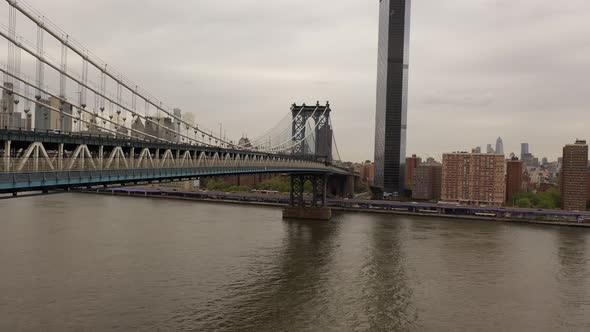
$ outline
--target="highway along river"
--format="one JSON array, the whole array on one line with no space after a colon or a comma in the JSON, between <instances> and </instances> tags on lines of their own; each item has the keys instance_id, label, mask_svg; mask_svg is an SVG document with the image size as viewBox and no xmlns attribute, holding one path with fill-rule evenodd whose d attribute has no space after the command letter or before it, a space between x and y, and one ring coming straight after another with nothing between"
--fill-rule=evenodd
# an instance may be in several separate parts
<instances>
[{"instance_id":1,"label":"highway along river","mask_svg":"<svg viewBox=\"0 0 590 332\"><path fill-rule=\"evenodd\" d=\"M354 213L337 214L332 222L282 221L280 208L81 194L61 194L0 201L0 331L132 330L257 331L389 331L494 330L517 331L590 330L590 229L436 218Z\"/></svg>"}]
</instances>

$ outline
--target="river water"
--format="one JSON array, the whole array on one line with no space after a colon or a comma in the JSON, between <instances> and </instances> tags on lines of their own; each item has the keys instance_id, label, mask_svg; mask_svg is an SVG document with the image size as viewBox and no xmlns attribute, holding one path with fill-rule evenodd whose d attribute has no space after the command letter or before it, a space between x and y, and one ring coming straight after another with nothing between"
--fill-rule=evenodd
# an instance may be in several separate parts
<instances>
[{"instance_id":1,"label":"river water","mask_svg":"<svg viewBox=\"0 0 590 332\"><path fill-rule=\"evenodd\" d=\"M519 331L590 331L590 231L585 229L356 213L337 215L332 222L281 221L281 210L276 208L151 199L73 194L61 194L0 201L0 331L128 331L132 330L245 331L458 331L490 330Z\"/></svg>"}]
</instances>

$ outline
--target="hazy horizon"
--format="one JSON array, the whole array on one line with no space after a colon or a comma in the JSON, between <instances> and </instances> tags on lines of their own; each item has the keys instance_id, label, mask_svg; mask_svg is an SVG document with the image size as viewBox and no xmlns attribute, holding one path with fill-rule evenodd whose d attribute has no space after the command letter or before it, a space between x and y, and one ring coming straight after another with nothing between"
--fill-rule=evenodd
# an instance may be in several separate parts
<instances>
[{"instance_id":1,"label":"hazy horizon","mask_svg":"<svg viewBox=\"0 0 590 332\"><path fill-rule=\"evenodd\" d=\"M179 2L173 5L159 1L106 0L97 2L27 0L35 7L112 66L169 104L195 114L197 121L214 129L220 121L229 134L256 136L283 118L292 103L330 101L333 111L332 118L341 155L346 161L373 160L376 77L378 1L349 0L316 2L310 0L292 1L236 0L222 7L218 1ZM590 3L579 0L568 1L567 6L549 0L452 0L442 1L414 1L412 11L407 154L439 158L442 153L495 144L497 136L503 137L505 154L520 153L520 142L528 142L534 156L555 159L561 155L562 147L578 138L588 138L585 123L590 117L587 107L590 98L584 90L590 83L590 69L586 64L590 55L590 43L588 39ZM34 43L34 34L23 33ZM7 3L0 6L7 12Z\"/></svg>"}]
</instances>

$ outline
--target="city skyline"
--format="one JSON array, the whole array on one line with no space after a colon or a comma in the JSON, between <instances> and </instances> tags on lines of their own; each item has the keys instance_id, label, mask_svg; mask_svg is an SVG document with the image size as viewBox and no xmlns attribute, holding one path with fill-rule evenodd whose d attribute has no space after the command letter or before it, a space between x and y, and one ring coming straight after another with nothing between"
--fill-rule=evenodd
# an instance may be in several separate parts
<instances>
[{"instance_id":1,"label":"city skyline","mask_svg":"<svg viewBox=\"0 0 590 332\"><path fill-rule=\"evenodd\" d=\"M586 107L584 54L561 47L518 53L540 41L547 47L577 40L568 34L553 36L540 28L554 31L565 26L547 24L557 16L575 15L571 8L587 6L579 0L568 1L568 8L525 0L420 0L414 22L412 0L340 1L283 0L183 1L128 0L76 1L0 0L0 39L6 42L0 110L0 263L2 267L0 331L138 330L369 331L489 331L586 330L590 323L590 306L586 306L590 260L590 160L585 121L574 110ZM371 26L378 8L378 50L359 25ZM554 52L577 72L569 74L550 60ZM535 28L527 40L510 21ZM559 143L562 154L551 155Z\"/></svg>"},{"instance_id":2,"label":"city skyline","mask_svg":"<svg viewBox=\"0 0 590 332\"><path fill-rule=\"evenodd\" d=\"M258 134L257 119L263 117L273 121L295 101L330 99L334 109L333 120L340 130L336 137L346 160L359 161L373 158L373 142L377 54L378 6L371 2L339 1L337 8L331 3L308 2L315 11L303 13L297 10L305 1L278 5L272 2L238 3L230 8L220 8L217 2L181 3L173 8L156 1L146 1L139 11L130 3L107 1L93 3L29 0L31 4L56 21L75 38L86 41L89 47L116 68L125 68L129 76L149 90L156 92L167 102L195 115L206 127L215 128L219 117L229 132L247 132L250 137ZM534 155L554 160L560 155L562 146L573 138L586 139L584 124L590 119L585 110L588 100L582 90L589 82L582 45L588 25L583 14L590 12L590 4L575 0L563 8L551 1L491 2L456 1L452 2L422 1L413 3L412 14L410 96L409 106L407 155L440 157L445 152L472 148L472 142L485 142L496 136L503 137L505 154L518 153L520 142L530 142ZM253 119L236 121L233 113L238 108ZM131 21L120 19L129 9L138 12ZM100 14L90 18L81 14L89 9ZM123 44L126 38L137 39L133 45ZM565 55L560 49L576 50ZM486 37L486 44L480 43L481 35ZM148 66L149 62L158 62L160 66ZM131 62L130 57L142 55ZM157 29L152 23L158 19Z\"/></svg>"}]
</instances>

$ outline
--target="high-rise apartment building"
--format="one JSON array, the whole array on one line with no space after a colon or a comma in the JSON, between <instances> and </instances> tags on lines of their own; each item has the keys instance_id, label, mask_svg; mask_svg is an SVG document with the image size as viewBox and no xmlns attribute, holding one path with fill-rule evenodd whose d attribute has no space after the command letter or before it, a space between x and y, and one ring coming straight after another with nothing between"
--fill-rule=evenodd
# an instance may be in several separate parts
<instances>
[{"instance_id":1,"label":"high-rise apartment building","mask_svg":"<svg viewBox=\"0 0 590 332\"><path fill-rule=\"evenodd\" d=\"M507 161L506 190L506 201L511 202L515 195L523 191L524 169L524 163L516 157L511 158L513 159Z\"/></svg>"},{"instance_id":2,"label":"high-rise apartment building","mask_svg":"<svg viewBox=\"0 0 590 332\"><path fill-rule=\"evenodd\" d=\"M73 119L72 121L73 106L67 102L62 104L59 98L51 97L48 99L41 99L35 107L35 130L58 130L66 132L70 132L74 129L72 127Z\"/></svg>"},{"instance_id":3,"label":"high-rise apartment building","mask_svg":"<svg viewBox=\"0 0 590 332\"><path fill-rule=\"evenodd\" d=\"M26 120L21 112L16 111L12 113L11 120L11 127L15 129L25 130L26 128Z\"/></svg>"},{"instance_id":4,"label":"high-rise apartment building","mask_svg":"<svg viewBox=\"0 0 590 332\"><path fill-rule=\"evenodd\" d=\"M374 182L374 165L375 164L368 160L361 165L360 170L360 175L361 181L365 182L366 183L370 186L372 186Z\"/></svg>"},{"instance_id":5,"label":"high-rise apartment building","mask_svg":"<svg viewBox=\"0 0 590 332\"><path fill-rule=\"evenodd\" d=\"M58 123L57 119L59 115L48 107L50 105L50 101L47 99L40 99L39 102L35 105L34 128L41 131L52 129L52 124L56 127Z\"/></svg>"},{"instance_id":6,"label":"high-rise apartment building","mask_svg":"<svg viewBox=\"0 0 590 332\"><path fill-rule=\"evenodd\" d=\"M62 104L57 98L50 98L52 106L56 108L61 110L63 114L59 114L59 130L66 132L73 132L73 120L71 116L73 115L73 106L67 102Z\"/></svg>"},{"instance_id":7,"label":"high-rise apartment building","mask_svg":"<svg viewBox=\"0 0 590 332\"><path fill-rule=\"evenodd\" d=\"M408 89L409 38L411 0L379 0L379 30L376 115L375 150L375 181L374 186L379 192L395 195L402 195L405 188L405 170L407 115Z\"/></svg>"},{"instance_id":8,"label":"high-rise apartment building","mask_svg":"<svg viewBox=\"0 0 590 332\"><path fill-rule=\"evenodd\" d=\"M415 154L410 157L406 158L405 167L406 167L405 174L405 183L406 189L412 190L412 181L414 173L414 170L421 164L422 160L419 156L418 158Z\"/></svg>"},{"instance_id":9,"label":"high-rise apartment building","mask_svg":"<svg viewBox=\"0 0 590 332\"><path fill-rule=\"evenodd\" d=\"M562 209L567 210L579 210L581 211L586 209L586 205L588 193L588 146L584 140L578 140L573 144L568 144L563 149L563 156L561 176Z\"/></svg>"},{"instance_id":10,"label":"high-rise apartment building","mask_svg":"<svg viewBox=\"0 0 590 332\"><path fill-rule=\"evenodd\" d=\"M140 130L143 128L142 133L143 131L148 139L152 139L155 137L170 141L175 141L178 137L174 131L176 129L174 119L169 117L146 117L145 123L136 120L136 122L131 127L135 126L134 130ZM141 135L135 134L139 137Z\"/></svg>"},{"instance_id":11,"label":"high-rise apartment building","mask_svg":"<svg viewBox=\"0 0 590 332\"><path fill-rule=\"evenodd\" d=\"M498 154L504 155L505 154L504 151L503 141L501 137L498 137L496 143L495 149L495 153Z\"/></svg>"},{"instance_id":12,"label":"high-rise apartment building","mask_svg":"<svg viewBox=\"0 0 590 332\"><path fill-rule=\"evenodd\" d=\"M493 154L472 154L465 152L443 154L443 170L442 191L441 196L442 200L459 202L469 204L478 204L500 206L504 203L505 195L505 161L503 155Z\"/></svg>"},{"instance_id":13,"label":"high-rise apartment building","mask_svg":"<svg viewBox=\"0 0 590 332\"><path fill-rule=\"evenodd\" d=\"M3 84L6 89L2 89L2 96L0 100L0 128L8 127L12 127L12 116L14 112L15 108L14 99L14 94L9 94L9 89L12 90L12 83L6 82Z\"/></svg>"},{"instance_id":14,"label":"high-rise apartment building","mask_svg":"<svg viewBox=\"0 0 590 332\"><path fill-rule=\"evenodd\" d=\"M412 198L418 200L440 200L441 196L442 176L442 165L438 163L426 163L419 166L414 170L413 181Z\"/></svg>"}]
</instances>

